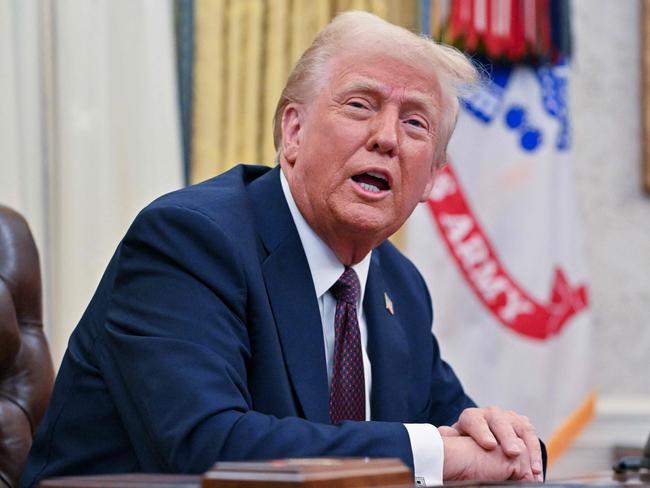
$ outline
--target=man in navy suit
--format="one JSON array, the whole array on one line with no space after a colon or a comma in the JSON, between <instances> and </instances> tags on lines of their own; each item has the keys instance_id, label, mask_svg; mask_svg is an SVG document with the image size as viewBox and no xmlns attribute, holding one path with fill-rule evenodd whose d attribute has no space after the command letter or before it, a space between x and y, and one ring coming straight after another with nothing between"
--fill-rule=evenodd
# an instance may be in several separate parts
<instances>
[{"instance_id":1,"label":"man in navy suit","mask_svg":"<svg viewBox=\"0 0 650 488\"><path fill-rule=\"evenodd\" d=\"M205 472L215 461L315 456L400 457L427 485L453 479L541 480L542 470L539 442L527 418L495 408L477 409L445 362L431 333L432 309L426 286L414 266L385 240L399 228L419 202L427 199L437 170L442 166L458 109L456 86L475 77L474 68L460 53L418 37L367 13L345 13L323 30L295 67L277 107L275 130L279 167L241 166L201 184L162 197L141 211L116 251L84 316L70 339L47 414L39 429L21 482L28 487L47 477L74 474L130 472ZM335 290L351 280L355 291L345 299Z\"/></svg>"}]
</instances>

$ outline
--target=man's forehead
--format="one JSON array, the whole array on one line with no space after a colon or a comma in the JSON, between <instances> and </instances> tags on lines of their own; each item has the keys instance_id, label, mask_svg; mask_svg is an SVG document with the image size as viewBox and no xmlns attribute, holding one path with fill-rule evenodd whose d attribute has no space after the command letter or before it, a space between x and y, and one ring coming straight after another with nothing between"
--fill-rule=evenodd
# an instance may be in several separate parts
<instances>
[{"instance_id":1,"label":"man's forehead","mask_svg":"<svg viewBox=\"0 0 650 488\"><path fill-rule=\"evenodd\" d=\"M409 95L411 95L415 98L429 99L436 98L435 84L428 87L422 87L415 83L392 83L383 79L353 72L345 75L345 80L336 84L336 91L341 92L357 91L378 92L388 94L389 91L395 89L404 89L403 91Z\"/></svg>"},{"instance_id":2,"label":"man's forehead","mask_svg":"<svg viewBox=\"0 0 650 488\"><path fill-rule=\"evenodd\" d=\"M346 56L333 60L330 81L330 87L337 93L343 94L354 91L377 93L387 96L397 90L404 99L420 104L438 106L439 96L439 86L437 78L431 69L427 69L387 56Z\"/></svg>"},{"instance_id":3,"label":"man's forehead","mask_svg":"<svg viewBox=\"0 0 650 488\"><path fill-rule=\"evenodd\" d=\"M358 48L334 56L329 64L331 74L335 77L364 76L368 78L384 79L389 77L396 81L401 79L410 81L411 86L422 89L438 86L438 77L430 59L413 53L401 53L394 50L381 50L365 48Z\"/></svg>"}]
</instances>

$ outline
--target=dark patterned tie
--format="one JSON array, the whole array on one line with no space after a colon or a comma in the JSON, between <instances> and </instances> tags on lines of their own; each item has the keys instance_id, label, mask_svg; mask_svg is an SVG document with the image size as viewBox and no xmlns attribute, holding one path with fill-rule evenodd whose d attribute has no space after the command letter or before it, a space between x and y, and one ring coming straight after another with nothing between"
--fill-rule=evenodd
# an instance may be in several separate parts
<instances>
[{"instance_id":1,"label":"dark patterned tie","mask_svg":"<svg viewBox=\"0 0 650 488\"><path fill-rule=\"evenodd\" d=\"M345 272L333 286L331 290L337 300L335 320L335 337L334 360L330 394L330 406L329 410L331 423L336 423L343 420L365 420L365 389L362 347L357 315L357 304L360 294L360 284L357 276L352 268L346 268Z\"/></svg>"}]
</instances>

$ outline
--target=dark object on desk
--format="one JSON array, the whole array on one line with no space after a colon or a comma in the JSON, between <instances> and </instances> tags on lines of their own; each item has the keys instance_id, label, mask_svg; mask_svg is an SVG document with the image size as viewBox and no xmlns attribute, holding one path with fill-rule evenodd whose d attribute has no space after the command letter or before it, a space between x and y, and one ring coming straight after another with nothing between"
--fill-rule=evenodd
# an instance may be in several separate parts
<instances>
[{"instance_id":1,"label":"dark object on desk","mask_svg":"<svg viewBox=\"0 0 650 488\"><path fill-rule=\"evenodd\" d=\"M638 477L641 482L650 483L650 436L649 436L641 456L627 456L623 457L612 466L614 479L624 482L628 480L632 477Z\"/></svg>"},{"instance_id":2,"label":"dark object on desk","mask_svg":"<svg viewBox=\"0 0 650 488\"><path fill-rule=\"evenodd\" d=\"M292 459L263 462L224 462L218 463L204 475L201 488L298 488L343 487L347 488L358 487L386 487L398 485L413 485L413 474L399 459L367 459L315 458L313 459Z\"/></svg>"},{"instance_id":3,"label":"dark object on desk","mask_svg":"<svg viewBox=\"0 0 650 488\"><path fill-rule=\"evenodd\" d=\"M645 446L643 451L643 455L641 461L641 468L650 470L650 435L649 435Z\"/></svg>"},{"instance_id":4,"label":"dark object on desk","mask_svg":"<svg viewBox=\"0 0 650 488\"><path fill-rule=\"evenodd\" d=\"M0 488L16 487L35 432L50 398L54 374L48 346L43 332L41 296L41 282L38 253L27 224L21 215L6 207L0 205Z\"/></svg>"}]
</instances>

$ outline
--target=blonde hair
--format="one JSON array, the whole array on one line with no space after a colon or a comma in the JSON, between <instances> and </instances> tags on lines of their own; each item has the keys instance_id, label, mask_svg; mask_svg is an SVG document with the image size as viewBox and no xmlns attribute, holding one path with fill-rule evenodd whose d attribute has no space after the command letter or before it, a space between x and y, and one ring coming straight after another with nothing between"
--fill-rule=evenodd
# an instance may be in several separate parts
<instances>
[{"instance_id":1,"label":"blonde hair","mask_svg":"<svg viewBox=\"0 0 650 488\"><path fill-rule=\"evenodd\" d=\"M322 30L318 34L312 43L299 59L289 77L278 102L274 116L273 127L274 143L276 150L281 151L282 127L282 118L284 110L289 103L306 103L328 79L328 64L335 56L360 48L378 48L399 53L400 58L417 65L428 63L426 67L435 71L441 94L441 117L435 157L435 163L439 165L446 161L446 149L456 124L459 103L458 98L459 89L476 81L478 77L477 72L472 63L460 52L452 47L439 44L427 37L415 34L401 27L392 24L370 13L361 11L349 11L339 15Z\"/></svg>"}]
</instances>

